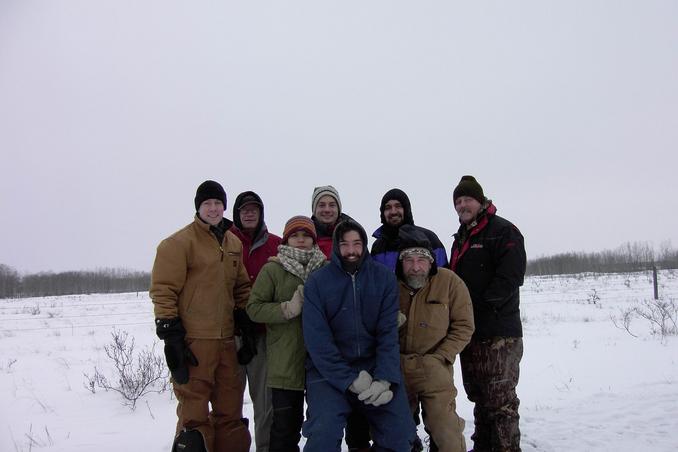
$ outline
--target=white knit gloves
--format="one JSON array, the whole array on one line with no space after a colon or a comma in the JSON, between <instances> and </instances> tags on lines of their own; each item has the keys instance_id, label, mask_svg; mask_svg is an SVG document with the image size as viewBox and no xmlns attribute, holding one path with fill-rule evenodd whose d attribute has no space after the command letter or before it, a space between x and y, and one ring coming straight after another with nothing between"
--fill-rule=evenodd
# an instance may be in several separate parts
<instances>
[{"instance_id":1,"label":"white knit gloves","mask_svg":"<svg viewBox=\"0 0 678 452\"><path fill-rule=\"evenodd\" d=\"M349 387L350 391L358 395L358 399L362 401L366 404L370 404L376 407L377 406L383 405L391 401L393 397L393 393L390 389L390 383L384 380L373 380L372 376L367 371L362 370L357 377Z\"/></svg>"},{"instance_id":2,"label":"white knit gloves","mask_svg":"<svg viewBox=\"0 0 678 452\"><path fill-rule=\"evenodd\" d=\"M283 316L286 320L289 320L296 317L300 315L302 310L304 298L303 295L303 285L298 285L298 286L293 295L291 300L287 301L281 303L281 308Z\"/></svg>"}]
</instances>

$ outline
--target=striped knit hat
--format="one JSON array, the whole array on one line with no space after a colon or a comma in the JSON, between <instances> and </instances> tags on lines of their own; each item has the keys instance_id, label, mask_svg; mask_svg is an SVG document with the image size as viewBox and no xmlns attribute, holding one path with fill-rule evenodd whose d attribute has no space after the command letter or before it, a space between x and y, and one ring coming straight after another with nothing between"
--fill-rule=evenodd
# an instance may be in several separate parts
<instances>
[{"instance_id":1,"label":"striped knit hat","mask_svg":"<svg viewBox=\"0 0 678 452\"><path fill-rule=\"evenodd\" d=\"M287 239L294 233L300 231L304 231L308 233L313 239L314 243L318 242L317 241L317 235L314 223L309 217L301 215L292 217L288 220L285 226L283 234L282 243L287 245Z\"/></svg>"},{"instance_id":2,"label":"striped knit hat","mask_svg":"<svg viewBox=\"0 0 678 452\"><path fill-rule=\"evenodd\" d=\"M312 213L315 214L316 207L321 197L328 195L331 196L336 200L338 208L340 214L342 210L341 202L338 191L331 185L315 187L312 197Z\"/></svg>"}]
</instances>

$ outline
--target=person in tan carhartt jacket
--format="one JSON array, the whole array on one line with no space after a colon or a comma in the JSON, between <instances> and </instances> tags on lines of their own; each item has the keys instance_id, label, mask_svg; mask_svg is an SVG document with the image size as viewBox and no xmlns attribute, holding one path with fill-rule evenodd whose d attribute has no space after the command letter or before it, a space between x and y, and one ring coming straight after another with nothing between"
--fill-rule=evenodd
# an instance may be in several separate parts
<instances>
[{"instance_id":1,"label":"person in tan carhartt jacket","mask_svg":"<svg viewBox=\"0 0 678 452\"><path fill-rule=\"evenodd\" d=\"M410 407L413 413L421 406L424 424L431 437L432 450L444 452L466 452L466 447L463 433L465 422L456 413L456 389L454 385L452 366L456 357L470 340L474 330L473 311L469 293L463 281L450 270L436 267L430 243L425 234L415 226L404 225L399 230L400 249L395 271L399 279L400 307L400 345L401 361Z\"/></svg>"},{"instance_id":2,"label":"person in tan carhartt jacket","mask_svg":"<svg viewBox=\"0 0 678 452\"><path fill-rule=\"evenodd\" d=\"M223 218L226 201L226 195L221 185L213 181L206 181L198 187L195 199L196 215L194 221L160 243L152 271L150 294L153 301L157 335L165 342L165 354L178 404L177 410L178 420L173 449L188 452L248 452L251 441L246 419L242 418L244 384L237 359L234 335L234 309L244 309L248 300L251 284L242 260L242 242L229 230L231 222Z\"/></svg>"}]
</instances>

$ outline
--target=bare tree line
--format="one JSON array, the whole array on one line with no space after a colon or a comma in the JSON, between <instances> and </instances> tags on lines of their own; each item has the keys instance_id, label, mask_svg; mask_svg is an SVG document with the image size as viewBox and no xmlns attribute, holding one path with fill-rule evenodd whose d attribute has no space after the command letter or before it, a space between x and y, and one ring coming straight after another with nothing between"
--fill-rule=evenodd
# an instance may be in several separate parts
<instances>
[{"instance_id":1,"label":"bare tree line","mask_svg":"<svg viewBox=\"0 0 678 452\"><path fill-rule=\"evenodd\" d=\"M600 273L614 273L646 270L655 266L659 268L678 268L678 251L672 248L670 241L665 241L660 245L659 250L655 251L653 246L646 242L628 242L615 249L589 253L583 252L571 252L541 257L528 261L527 268L527 275L534 275L575 274L587 272Z\"/></svg>"},{"instance_id":2,"label":"bare tree line","mask_svg":"<svg viewBox=\"0 0 678 452\"><path fill-rule=\"evenodd\" d=\"M0 298L14 298L96 293L116 293L146 291L150 284L150 273L125 269L100 269L93 271L43 272L21 276L14 268L0 263ZM645 270L655 265L659 268L678 268L678 251L672 247L670 241L662 242L657 252L648 242L628 242L613 250L606 250L599 252L572 252L540 257L530 260L527 265L527 275L573 274L586 272L603 273L625 272Z\"/></svg>"},{"instance_id":3,"label":"bare tree line","mask_svg":"<svg viewBox=\"0 0 678 452\"><path fill-rule=\"evenodd\" d=\"M150 273L125 269L100 269L93 271L72 271L55 273L51 272L43 272L21 276L14 268L0 263L0 298L14 298L96 293L117 293L141 291L148 290L150 283Z\"/></svg>"}]
</instances>

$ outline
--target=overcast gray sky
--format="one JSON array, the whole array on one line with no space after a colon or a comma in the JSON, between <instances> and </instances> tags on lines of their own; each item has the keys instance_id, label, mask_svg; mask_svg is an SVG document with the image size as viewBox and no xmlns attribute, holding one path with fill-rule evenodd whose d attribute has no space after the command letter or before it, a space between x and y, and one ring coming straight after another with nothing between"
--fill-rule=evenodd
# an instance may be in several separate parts
<instances>
[{"instance_id":1,"label":"overcast gray sky","mask_svg":"<svg viewBox=\"0 0 678 452\"><path fill-rule=\"evenodd\" d=\"M678 242L676 182L678 131L678 1L517 1L509 2L389 1L189 2L185 1L87 0L55 1L1 0L0 5L0 209L0 262L24 272L121 267L150 270L158 241L192 220L195 187L206 178L222 182L229 196L228 217L236 194L251 188L264 198L268 228L279 234L290 215L310 214L310 196L315 185L333 184L340 192L345 210L372 232L379 224L378 205L382 195L393 186L404 189L412 200L415 223L435 230L448 248L458 226L450 195L463 174L474 174L501 214L522 229L529 257L568 251L592 251L613 248L627 241Z\"/></svg>"}]
</instances>

